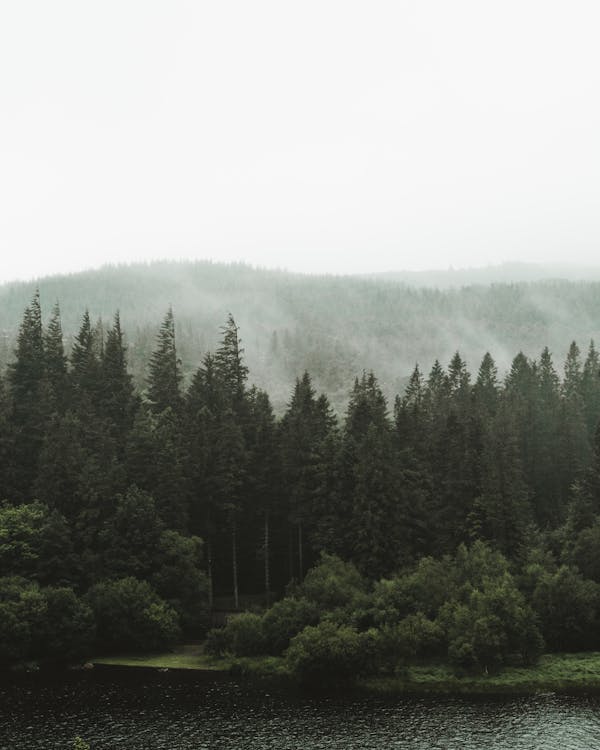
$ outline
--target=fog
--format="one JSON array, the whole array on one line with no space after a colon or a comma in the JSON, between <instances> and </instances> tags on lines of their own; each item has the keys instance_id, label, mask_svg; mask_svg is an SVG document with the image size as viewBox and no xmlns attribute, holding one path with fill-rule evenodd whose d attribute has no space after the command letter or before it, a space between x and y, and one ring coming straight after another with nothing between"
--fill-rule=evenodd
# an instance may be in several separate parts
<instances>
[{"instance_id":1,"label":"fog","mask_svg":"<svg viewBox=\"0 0 600 750\"><path fill-rule=\"evenodd\" d=\"M600 10L595 2L510 1L501 3L432 0L359 3L324 0L293 5L277 2L158 2L131 0L94 3L24 0L0 5L0 280L25 278L139 259L208 258L310 272L356 273L484 266L509 261L595 263L600 240L599 203L600 50L596 41Z\"/></svg>"}]
</instances>

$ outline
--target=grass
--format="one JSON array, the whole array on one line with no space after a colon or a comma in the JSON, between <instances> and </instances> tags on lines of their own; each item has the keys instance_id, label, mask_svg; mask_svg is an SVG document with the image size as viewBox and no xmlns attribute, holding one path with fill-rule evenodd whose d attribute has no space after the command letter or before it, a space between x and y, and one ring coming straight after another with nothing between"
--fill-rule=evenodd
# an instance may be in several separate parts
<instances>
[{"instance_id":1,"label":"grass","mask_svg":"<svg viewBox=\"0 0 600 750\"><path fill-rule=\"evenodd\" d=\"M547 654L541 657L538 664L528 667L507 666L498 674L458 676L446 665L414 666L409 668L404 675L397 677L375 677L361 680L358 685L369 692L384 693L490 694L495 693L515 694L541 692L600 690L600 652L595 652L565 654Z\"/></svg>"},{"instance_id":2,"label":"grass","mask_svg":"<svg viewBox=\"0 0 600 750\"><path fill-rule=\"evenodd\" d=\"M358 681L358 689L377 694L522 694L538 692L547 692L600 690L600 652L564 654L547 654L541 657L537 665L529 667L508 666L497 674L457 676L449 666L442 663L410 667L400 677L375 677L363 678ZM142 655L123 655L99 657L92 660L94 664L124 667L142 667L160 669L177 669L235 673L264 677L291 678L283 658L276 657L237 657L217 658L205 654L201 644L180 645L173 653Z\"/></svg>"},{"instance_id":3,"label":"grass","mask_svg":"<svg viewBox=\"0 0 600 750\"><path fill-rule=\"evenodd\" d=\"M257 657L231 657L217 658L204 653L203 644L185 644L175 648L173 652L159 654L137 655L128 654L96 657L91 660L92 664L125 667L138 667L160 669L179 669L203 671L226 672L234 671L240 673L254 674L263 676L288 674L282 658L265 656Z\"/></svg>"}]
</instances>

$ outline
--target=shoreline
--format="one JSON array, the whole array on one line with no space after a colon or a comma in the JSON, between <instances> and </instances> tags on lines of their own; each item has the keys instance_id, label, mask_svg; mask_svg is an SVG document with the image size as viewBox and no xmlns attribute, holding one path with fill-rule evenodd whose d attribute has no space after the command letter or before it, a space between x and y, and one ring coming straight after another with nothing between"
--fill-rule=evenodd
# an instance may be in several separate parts
<instances>
[{"instance_id":1,"label":"shoreline","mask_svg":"<svg viewBox=\"0 0 600 750\"><path fill-rule=\"evenodd\" d=\"M510 666L497 673L488 675L456 675L450 666L441 662L409 666L397 675L378 675L358 678L352 685L348 683L338 687L330 686L328 691L355 693L380 698L407 697L464 697L523 696L547 693L578 694L600 694L600 652L544 654L537 664L529 667ZM121 654L95 657L84 664L67 669L31 665L31 669L22 668L3 673L0 679L34 678L49 679L68 675L72 678L82 674L101 677L120 676L128 679L142 674L155 677L176 677L187 680L238 680L268 684L282 690L304 690L315 693L315 688L301 686L288 669L282 657L237 657L215 658L204 654L202 646L197 643L179 646L174 652L144 655Z\"/></svg>"},{"instance_id":2,"label":"shoreline","mask_svg":"<svg viewBox=\"0 0 600 750\"><path fill-rule=\"evenodd\" d=\"M600 652L544 654L536 665L529 667L515 666L507 667L495 674L457 676L448 665L441 663L407 667L404 673L397 676L378 676L362 677L347 689L375 696L457 696L530 695L542 693L600 693ZM234 657L219 659L205 656L200 650L188 647L178 653L147 656L107 656L92 660L94 667L102 671L117 670L162 672L220 676L274 681L289 686L299 687L281 657Z\"/></svg>"}]
</instances>

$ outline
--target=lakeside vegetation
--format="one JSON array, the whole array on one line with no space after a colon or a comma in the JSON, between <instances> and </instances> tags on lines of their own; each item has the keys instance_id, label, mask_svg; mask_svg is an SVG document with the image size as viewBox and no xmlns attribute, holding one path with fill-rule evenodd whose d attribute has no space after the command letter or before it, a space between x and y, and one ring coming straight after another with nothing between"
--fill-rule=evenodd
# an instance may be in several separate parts
<instances>
[{"instance_id":1,"label":"lakeside vegetation","mask_svg":"<svg viewBox=\"0 0 600 750\"><path fill-rule=\"evenodd\" d=\"M250 659L291 673L303 683L320 685L366 679L395 680L436 660L460 675L499 675L504 668L534 665L544 652L597 651L600 646L600 439L600 357L592 343L584 357L573 342L560 378L547 347L534 362L520 352L503 382L490 354L485 355L474 379L457 352L446 369L436 361L426 379L417 367L390 412L376 375L366 372L355 380L344 419L338 420L325 394L317 395L308 372L297 377L285 414L276 419L267 393L247 384L248 372L236 322L228 316L215 354L207 353L189 385L184 388L173 311L166 313L150 359L147 386L141 393L132 382L119 315L105 332L93 326L86 312L71 352L66 354L58 306L45 325L37 293L25 311L13 360L0 382L0 588L0 667L7 668L29 661L61 666L100 653L164 651L185 639L205 636L217 599L229 594L233 612L258 595L269 607L229 616L225 627L209 631L206 650L216 659Z\"/></svg>"},{"instance_id":2,"label":"lakeside vegetation","mask_svg":"<svg viewBox=\"0 0 600 750\"><path fill-rule=\"evenodd\" d=\"M438 662L410 666L395 676L376 676L359 678L348 686L360 691L385 695L408 694L525 694L541 692L600 692L600 652L542 654L536 665L524 666L506 665L499 673L458 675L451 665ZM293 676L286 667L284 657L239 657L215 658L205 653L201 645L178 647L175 653L141 655L137 654L98 657L92 659L93 663L111 667L126 667L169 670L184 670L232 673L262 679L275 678L285 680L287 684L293 684Z\"/></svg>"}]
</instances>

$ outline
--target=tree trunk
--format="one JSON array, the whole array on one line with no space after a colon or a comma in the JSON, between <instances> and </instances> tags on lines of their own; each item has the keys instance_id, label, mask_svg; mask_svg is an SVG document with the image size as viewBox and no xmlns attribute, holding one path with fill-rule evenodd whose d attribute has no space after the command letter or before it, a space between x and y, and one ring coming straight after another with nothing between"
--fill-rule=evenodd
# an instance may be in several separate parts
<instances>
[{"instance_id":1,"label":"tree trunk","mask_svg":"<svg viewBox=\"0 0 600 750\"><path fill-rule=\"evenodd\" d=\"M289 581L292 581L294 578L294 568L293 533L293 527L290 521L288 525L289 532L288 535L288 553L289 575Z\"/></svg>"},{"instance_id":2,"label":"tree trunk","mask_svg":"<svg viewBox=\"0 0 600 750\"><path fill-rule=\"evenodd\" d=\"M301 520L298 525L298 550L299 572L299 580L302 581L303 577L303 546L302 531L303 533L302 524Z\"/></svg>"},{"instance_id":3,"label":"tree trunk","mask_svg":"<svg viewBox=\"0 0 600 750\"><path fill-rule=\"evenodd\" d=\"M232 520L232 558L233 580L233 586L234 606L235 610L239 610L238 574L237 559L237 539L236 518L234 513Z\"/></svg>"},{"instance_id":4,"label":"tree trunk","mask_svg":"<svg viewBox=\"0 0 600 750\"><path fill-rule=\"evenodd\" d=\"M209 611L213 611L213 570L212 547L212 543L210 539L207 542L207 565L208 587L208 597Z\"/></svg>"},{"instance_id":5,"label":"tree trunk","mask_svg":"<svg viewBox=\"0 0 600 750\"><path fill-rule=\"evenodd\" d=\"M270 562L269 557L270 553L269 546L269 531L270 533L269 524L269 512L267 509L265 512L264 539L264 564L265 584L266 602L267 608L270 604Z\"/></svg>"}]
</instances>

